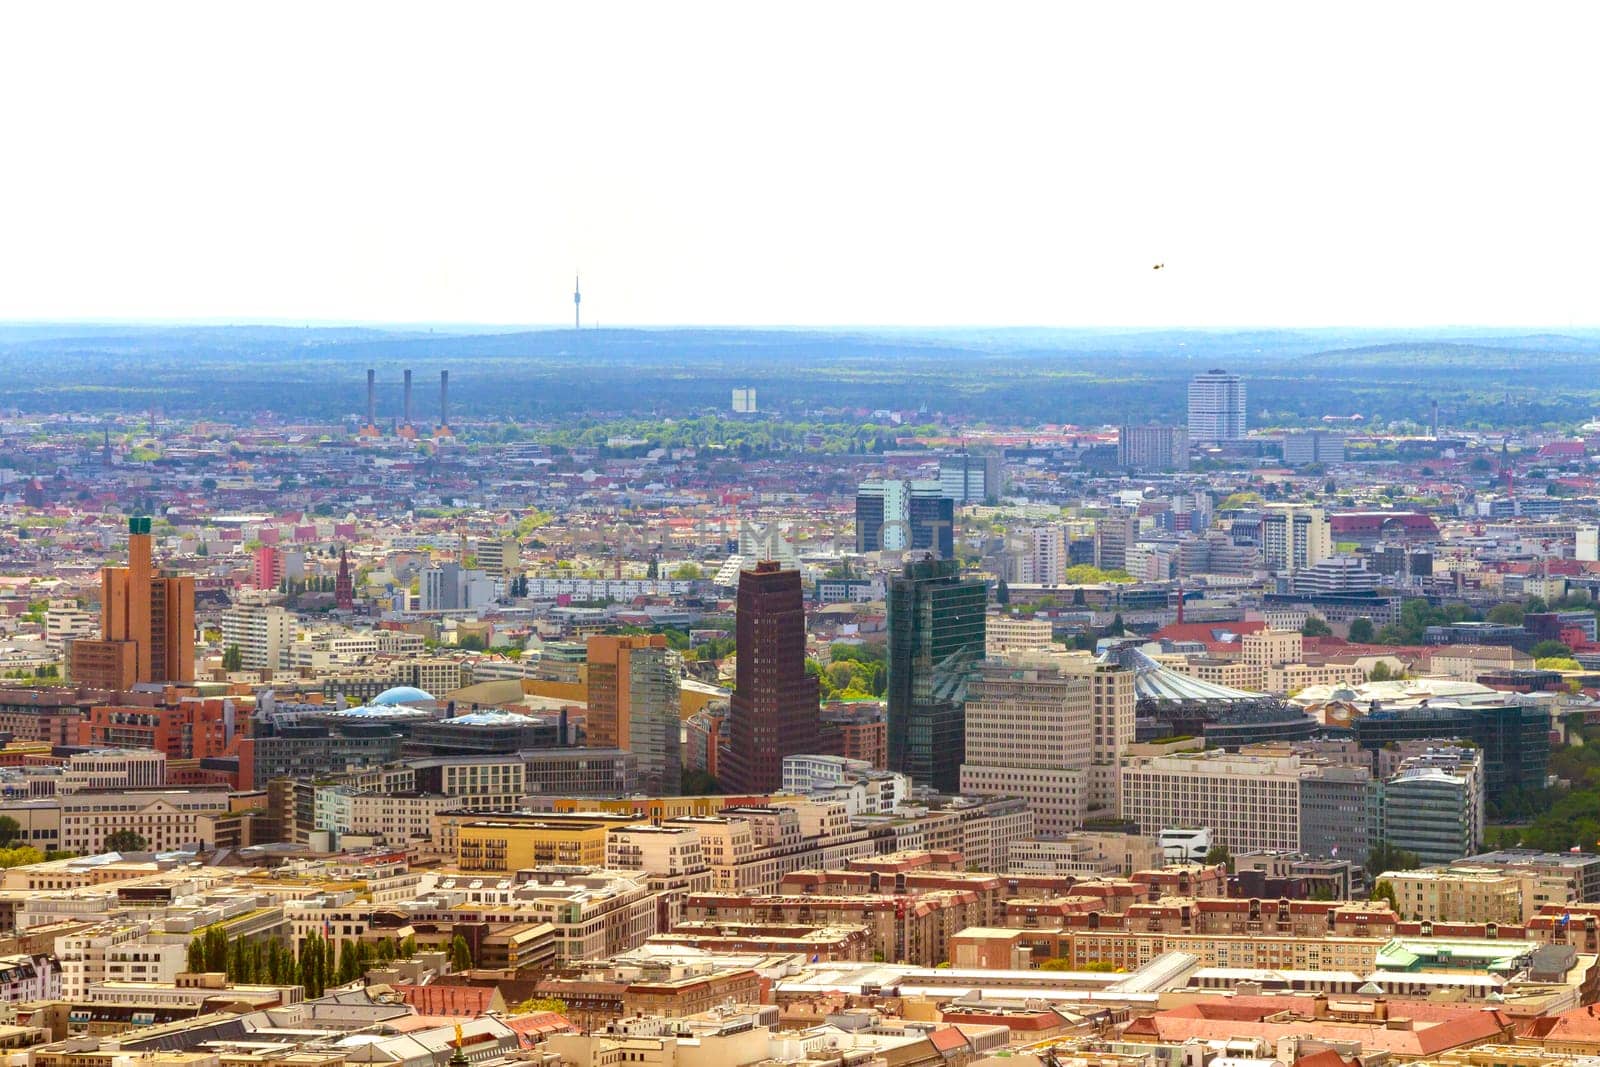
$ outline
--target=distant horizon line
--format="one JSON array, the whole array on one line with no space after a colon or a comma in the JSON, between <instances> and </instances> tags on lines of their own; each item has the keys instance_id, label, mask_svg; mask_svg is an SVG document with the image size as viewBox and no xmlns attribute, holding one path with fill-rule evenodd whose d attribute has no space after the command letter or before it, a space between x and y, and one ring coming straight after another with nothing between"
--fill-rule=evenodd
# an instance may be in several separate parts
<instances>
[{"instance_id":1,"label":"distant horizon line","mask_svg":"<svg viewBox=\"0 0 1600 1067\"><path fill-rule=\"evenodd\" d=\"M182 327L316 329L364 329L387 332L450 331L481 334L510 333L570 333L696 330L805 332L1027 332L1144 334L1208 334L1254 332L1271 333L1318 332L1427 333L1431 332L1571 335L1600 333L1600 325L1502 324L1359 325L1349 324L1294 325L1235 324L1225 325L1075 325L954 323L942 324L872 323L801 324L649 323L610 325L602 322L575 329L570 324L426 320L341 319L301 319L262 317L145 318L114 317L0 318L0 328L57 327L66 326L164 328Z\"/></svg>"}]
</instances>

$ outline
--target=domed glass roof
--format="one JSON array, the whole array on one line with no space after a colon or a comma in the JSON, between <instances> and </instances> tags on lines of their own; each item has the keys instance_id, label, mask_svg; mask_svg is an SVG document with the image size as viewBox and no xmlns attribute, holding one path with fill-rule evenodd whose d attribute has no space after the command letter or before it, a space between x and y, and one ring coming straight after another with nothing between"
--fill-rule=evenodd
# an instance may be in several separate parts
<instances>
[{"instance_id":1,"label":"domed glass roof","mask_svg":"<svg viewBox=\"0 0 1600 1067\"><path fill-rule=\"evenodd\" d=\"M449 724L455 725L486 726L512 724L528 724L534 722L529 716L513 712L490 709L457 716L443 721Z\"/></svg>"},{"instance_id":2,"label":"domed glass roof","mask_svg":"<svg viewBox=\"0 0 1600 1067\"><path fill-rule=\"evenodd\" d=\"M398 686L386 690L376 696L370 703L374 705L382 706L434 702L435 698L430 694L418 688L410 686Z\"/></svg>"},{"instance_id":3,"label":"domed glass roof","mask_svg":"<svg viewBox=\"0 0 1600 1067\"><path fill-rule=\"evenodd\" d=\"M388 718L427 717L430 713L422 709L397 704L385 705L374 703L330 712L329 715L348 718Z\"/></svg>"}]
</instances>

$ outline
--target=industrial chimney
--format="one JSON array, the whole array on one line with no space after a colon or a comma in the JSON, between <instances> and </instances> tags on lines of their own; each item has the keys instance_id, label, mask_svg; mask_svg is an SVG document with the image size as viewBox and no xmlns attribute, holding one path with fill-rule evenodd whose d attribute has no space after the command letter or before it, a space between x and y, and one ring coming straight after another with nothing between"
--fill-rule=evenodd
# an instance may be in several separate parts
<instances>
[{"instance_id":1,"label":"industrial chimney","mask_svg":"<svg viewBox=\"0 0 1600 1067\"><path fill-rule=\"evenodd\" d=\"M408 439L416 437L413 416L412 393L412 372L409 368L403 371L403 418L399 431L400 436Z\"/></svg>"},{"instance_id":2,"label":"industrial chimney","mask_svg":"<svg viewBox=\"0 0 1600 1067\"><path fill-rule=\"evenodd\" d=\"M366 422L360 432L361 437L375 437L380 434L375 422L375 369L369 368L367 372L367 413Z\"/></svg>"},{"instance_id":3,"label":"industrial chimney","mask_svg":"<svg viewBox=\"0 0 1600 1067\"><path fill-rule=\"evenodd\" d=\"M448 417L448 371L444 369L441 373L440 386L440 421L436 436L452 436L453 432L450 427Z\"/></svg>"}]
</instances>

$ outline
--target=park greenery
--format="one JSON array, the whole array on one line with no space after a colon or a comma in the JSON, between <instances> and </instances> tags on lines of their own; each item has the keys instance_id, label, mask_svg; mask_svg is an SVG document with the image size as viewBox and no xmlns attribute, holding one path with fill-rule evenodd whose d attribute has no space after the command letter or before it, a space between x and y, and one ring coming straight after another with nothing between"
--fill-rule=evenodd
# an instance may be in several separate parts
<instances>
[{"instance_id":1,"label":"park greenery","mask_svg":"<svg viewBox=\"0 0 1600 1067\"><path fill-rule=\"evenodd\" d=\"M830 648L830 662L825 666L816 660L808 658L806 664L807 673L818 679L820 696L824 701L837 700L860 700L882 698L887 686L886 646L879 644L861 644L835 643Z\"/></svg>"}]
</instances>

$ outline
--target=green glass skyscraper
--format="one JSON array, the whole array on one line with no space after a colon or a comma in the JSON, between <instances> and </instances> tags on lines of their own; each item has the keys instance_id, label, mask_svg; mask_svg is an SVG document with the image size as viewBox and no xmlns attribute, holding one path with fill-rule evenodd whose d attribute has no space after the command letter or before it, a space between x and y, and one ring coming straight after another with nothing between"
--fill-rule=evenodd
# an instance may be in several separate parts
<instances>
[{"instance_id":1,"label":"green glass skyscraper","mask_svg":"<svg viewBox=\"0 0 1600 1067\"><path fill-rule=\"evenodd\" d=\"M987 593L984 582L961 580L958 560L925 560L906 564L902 575L891 579L888 601L889 647L887 702L890 769L910 776L914 781L946 793L958 793L960 768L964 758L966 690L984 657Z\"/></svg>"}]
</instances>

